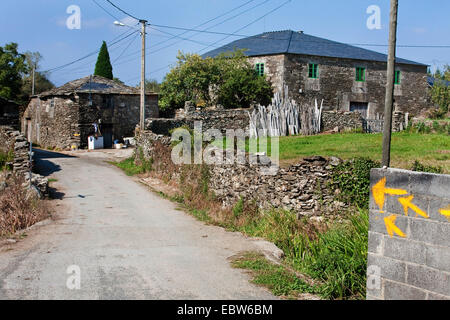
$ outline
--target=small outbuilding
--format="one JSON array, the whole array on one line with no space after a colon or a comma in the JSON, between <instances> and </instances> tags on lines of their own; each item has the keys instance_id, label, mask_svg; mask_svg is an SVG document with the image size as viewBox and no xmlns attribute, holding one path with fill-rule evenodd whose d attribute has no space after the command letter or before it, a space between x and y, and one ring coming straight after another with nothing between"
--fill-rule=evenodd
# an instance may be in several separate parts
<instances>
[{"instance_id":1,"label":"small outbuilding","mask_svg":"<svg viewBox=\"0 0 450 320\"><path fill-rule=\"evenodd\" d=\"M88 144L88 137L92 135L103 136L104 148L110 148L115 140L121 140L126 137L134 136L134 131L140 120L140 93L139 89L127 86L119 82L98 76L90 76L72 81L60 87L49 90L38 95L32 96L22 118L22 130L30 141L45 148L69 149L74 148L86 148ZM158 95L154 93L146 93L145 108L146 106L145 118L158 117L159 113L158 106Z\"/></svg>"}]
</instances>

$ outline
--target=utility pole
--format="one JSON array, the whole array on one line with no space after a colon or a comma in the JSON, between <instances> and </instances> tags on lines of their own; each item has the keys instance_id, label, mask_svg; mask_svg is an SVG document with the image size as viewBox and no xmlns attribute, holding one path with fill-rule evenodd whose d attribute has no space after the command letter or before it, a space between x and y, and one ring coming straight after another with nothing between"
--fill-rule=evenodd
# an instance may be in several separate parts
<instances>
[{"instance_id":1,"label":"utility pole","mask_svg":"<svg viewBox=\"0 0 450 320\"><path fill-rule=\"evenodd\" d=\"M145 122L145 79L146 57L146 27L147 21L145 20L141 20L139 21L142 25L142 29L141 34L142 38L141 61L141 84L140 111L140 130L144 130Z\"/></svg>"},{"instance_id":2,"label":"utility pole","mask_svg":"<svg viewBox=\"0 0 450 320\"><path fill-rule=\"evenodd\" d=\"M32 97L35 93L35 74L36 64L33 64L32 75Z\"/></svg>"},{"instance_id":3,"label":"utility pole","mask_svg":"<svg viewBox=\"0 0 450 320\"><path fill-rule=\"evenodd\" d=\"M392 130L392 118L394 98L395 67L396 53L397 24L398 10L398 0L391 0L390 17L389 49L387 67L387 78L386 93L385 104L384 119L383 140L383 144L382 167L390 167L390 161L391 138Z\"/></svg>"}]
</instances>

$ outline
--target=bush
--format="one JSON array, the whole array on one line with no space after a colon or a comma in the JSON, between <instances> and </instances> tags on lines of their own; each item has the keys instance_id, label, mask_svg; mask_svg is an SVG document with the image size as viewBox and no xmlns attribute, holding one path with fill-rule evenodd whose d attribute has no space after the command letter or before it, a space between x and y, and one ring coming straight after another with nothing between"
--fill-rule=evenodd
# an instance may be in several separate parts
<instances>
[{"instance_id":1,"label":"bush","mask_svg":"<svg viewBox=\"0 0 450 320\"><path fill-rule=\"evenodd\" d=\"M266 104L270 103L273 93L272 87L269 81L264 77L259 76L242 51L239 50L222 54L214 58L203 58L196 54L187 54L179 53L177 65L167 74L161 85L160 99L159 103L162 114L173 114L173 110L183 108L186 101L192 101L198 106L206 107L221 104L227 108L247 108L254 104Z\"/></svg>"},{"instance_id":2,"label":"bush","mask_svg":"<svg viewBox=\"0 0 450 320\"><path fill-rule=\"evenodd\" d=\"M352 161L344 162L334 168L331 178L330 187L336 191L338 200L342 201L348 204L354 205L360 208L368 209L370 189L370 170L373 168L379 168L381 164L368 158L357 158Z\"/></svg>"},{"instance_id":3,"label":"bush","mask_svg":"<svg viewBox=\"0 0 450 320\"><path fill-rule=\"evenodd\" d=\"M22 186L24 179L14 176L7 181L8 187L0 193L0 236L10 235L19 230L27 228L36 223L44 219L49 215L48 210L45 205L45 202L33 196L27 189Z\"/></svg>"},{"instance_id":4,"label":"bush","mask_svg":"<svg viewBox=\"0 0 450 320\"><path fill-rule=\"evenodd\" d=\"M412 171L423 172L434 173L441 174L443 173L443 169L442 167L428 166L424 165L418 161L416 160L411 168Z\"/></svg>"}]
</instances>

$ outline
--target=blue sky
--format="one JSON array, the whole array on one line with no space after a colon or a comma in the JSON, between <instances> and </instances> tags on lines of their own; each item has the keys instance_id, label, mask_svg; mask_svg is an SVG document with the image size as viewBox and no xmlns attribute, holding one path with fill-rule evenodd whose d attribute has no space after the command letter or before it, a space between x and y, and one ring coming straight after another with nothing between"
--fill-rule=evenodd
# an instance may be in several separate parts
<instances>
[{"instance_id":1,"label":"blue sky","mask_svg":"<svg viewBox=\"0 0 450 320\"><path fill-rule=\"evenodd\" d=\"M133 29L115 26L113 16L133 26L135 22L103 0L94 0L110 13L105 12L91 0L22 0L22 1L0 1L0 45L10 42L18 42L20 51L38 51L45 57L41 64L41 70L46 70L63 65L98 50L103 39L108 42L126 32L131 33ZM308 34L346 43L359 44L388 44L389 0L291 0L279 9L240 31L239 35L252 35L268 31L292 29L301 30ZM283 4L287 0L187 0L152 1L148 0L110 0L134 16L148 20L151 24L189 28L193 28L242 5L242 7L198 28L202 29L214 26L210 31L233 33ZM450 23L448 17L450 10L450 1L446 0L400 0L398 35L398 45L450 45ZM225 36L190 32L181 36L192 41L170 40L170 34L181 34L181 30L151 27L147 39L147 77L161 80L175 61L178 50L204 53L207 45L221 40ZM130 85L137 85L140 75L140 36L134 34L110 48L110 52L114 75ZM398 48L397 56L430 65L434 68L450 63L450 48ZM96 58L93 56L50 74L50 78L57 86L93 73ZM365 26L369 15L365 10L371 5L378 5L381 9L381 30L370 30ZM69 30L66 25L66 19L71 15L65 12L70 5L78 5L81 10L81 30ZM241 38L233 36L218 43L213 47ZM386 52L386 47L364 47L381 52Z\"/></svg>"}]
</instances>

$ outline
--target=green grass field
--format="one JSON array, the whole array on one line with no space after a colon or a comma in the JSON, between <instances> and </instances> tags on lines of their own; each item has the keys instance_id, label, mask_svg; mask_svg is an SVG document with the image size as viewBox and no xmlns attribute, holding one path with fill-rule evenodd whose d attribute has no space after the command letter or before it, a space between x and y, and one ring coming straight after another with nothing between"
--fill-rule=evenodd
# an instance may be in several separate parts
<instances>
[{"instance_id":1,"label":"green grass field","mask_svg":"<svg viewBox=\"0 0 450 320\"><path fill-rule=\"evenodd\" d=\"M381 161L382 147L382 134L336 134L334 135L322 135L306 137L284 137L280 139L280 160L294 160L302 157L314 155L330 156L334 156L346 159L358 157L368 157L374 160ZM409 169L415 160L417 160L425 164L443 167L446 172L450 172L450 135L441 134L394 133L392 138L391 151L392 166L402 168Z\"/></svg>"},{"instance_id":2,"label":"green grass field","mask_svg":"<svg viewBox=\"0 0 450 320\"><path fill-rule=\"evenodd\" d=\"M343 133L343 134L325 134L313 136L292 136L280 138L279 155L281 164L286 165L294 163L300 159L305 157L318 155L323 156L333 156L345 159L350 159L358 157L367 157L373 160L381 161L382 153L382 134ZM438 166L442 167L445 173L450 173L450 136L446 134L424 134L403 132L393 134L391 148L391 166L410 170L415 160L417 160L426 165ZM246 145L246 150L249 151L249 143L247 140ZM268 144L270 153L270 140Z\"/></svg>"}]
</instances>

